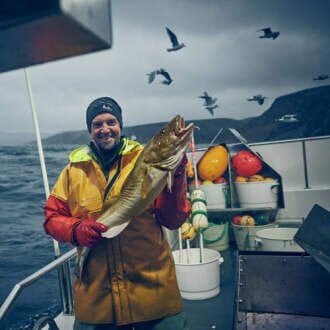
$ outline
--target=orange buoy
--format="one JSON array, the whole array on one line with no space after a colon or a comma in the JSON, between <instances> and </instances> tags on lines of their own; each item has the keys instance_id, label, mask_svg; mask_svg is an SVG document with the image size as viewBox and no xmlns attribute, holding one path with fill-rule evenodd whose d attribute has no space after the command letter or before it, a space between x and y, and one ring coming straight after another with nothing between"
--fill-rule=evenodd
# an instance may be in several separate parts
<instances>
[{"instance_id":1,"label":"orange buoy","mask_svg":"<svg viewBox=\"0 0 330 330\"><path fill-rule=\"evenodd\" d=\"M209 180L213 181L218 178L224 174L228 167L228 152L226 148L220 145L209 148L205 153L200 160L198 164L198 176L203 180Z\"/></svg>"}]
</instances>

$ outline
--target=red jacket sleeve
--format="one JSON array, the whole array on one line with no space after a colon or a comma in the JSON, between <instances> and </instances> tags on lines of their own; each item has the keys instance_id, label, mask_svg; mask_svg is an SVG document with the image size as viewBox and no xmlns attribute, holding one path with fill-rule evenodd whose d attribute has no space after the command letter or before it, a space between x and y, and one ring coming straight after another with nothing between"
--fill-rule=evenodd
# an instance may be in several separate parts
<instances>
[{"instance_id":1,"label":"red jacket sleeve","mask_svg":"<svg viewBox=\"0 0 330 330\"><path fill-rule=\"evenodd\" d=\"M156 216L160 224L164 226L169 229L176 229L180 227L186 220L189 216L191 209L190 203L187 199L187 187L185 171L174 177L174 182L172 187L171 192L165 188L161 194L157 198L155 202L155 210Z\"/></svg>"},{"instance_id":2,"label":"red jacket sleeve","mask_svg":"<svg viewBox=\"0 0 330 330\"><path fill-rule=\"evenodd\" d=\"M73 239L72 235L74 227L79 223L80 223L80 219L72 217L68 207L66 203L55 197L50 195L48 199L44 208L45 219L44 226L45 232L55 239L60 242L71 243L73 244Z\"/></svg>"}]
</instances>

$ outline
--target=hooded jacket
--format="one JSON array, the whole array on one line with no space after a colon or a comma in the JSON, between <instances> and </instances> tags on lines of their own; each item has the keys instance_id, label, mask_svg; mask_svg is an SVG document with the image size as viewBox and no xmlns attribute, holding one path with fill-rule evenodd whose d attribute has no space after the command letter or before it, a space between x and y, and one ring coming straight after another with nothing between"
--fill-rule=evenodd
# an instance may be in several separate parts
<instances>
[{"instance_id":1,"label":"hooded jacket","mask_svg":"<svg viewBox=\"0 0 330 330\"><path fill-rule=\"evenodd\" d=\"M81 280L76 277L74 283L74 297L75 317L82 322L91 323L114 323L121 325L157 319L178 313L183 309L182 301L177 283L173 258L162 225L171 229L177 228L189 217L190 205L186 198L186 180L184 175L179 175L174 181L172 193L164 190L152 205L140 215L131 220L126 229L113 239L103 239L92 248L88 257ZM109 170L107 178L89 146L80 147L70 154L70 162L62 171L46 203L44 227L47 233L61 242L72 242L72 229L76 223L87 218L98 218L104 202L111 203L119 196L124 183L143 148L139 143L125 139L117 160ZM82 248L78 246L78 254Z\"/></svg>"}]
</instances>

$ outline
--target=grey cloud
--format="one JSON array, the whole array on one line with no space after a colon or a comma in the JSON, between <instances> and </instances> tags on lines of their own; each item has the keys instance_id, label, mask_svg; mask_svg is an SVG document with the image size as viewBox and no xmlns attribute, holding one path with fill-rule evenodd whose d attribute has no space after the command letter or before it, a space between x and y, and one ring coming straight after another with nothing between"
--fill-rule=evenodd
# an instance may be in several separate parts
<instances>
[{"instance_id":1,"label":"grey cloud","mask_svg":"<svg viewBox=\"0 0 330 330\"><path fill-rule=\"evenodd\" d=\"M123 107L125 125L133 125L166 120L180 111L187 119L210 118L209 114L203 109L197 96L206 89L219 99L219 108L215 112L216 117L244 118L260 114L268 108L275 97L298 90L319 85L311 79L318 74L330 72L329 21L330 1L316 0L178 0L112 0L113 49L29 68L35 99L39 112L41 130L58 131L85 129L84 118L86 106L93 98L106 95L116 97ZM0 102L1 109L10 109L10 113L0 112L0 122L8 122L12 130L33 129L24 79L23 70L0 75L0 87L3 93ZM173 83L166 87L158 82L148 85L146 73L162 67L172 75ZM165 51L170 44L164 26L169 26L188 47L172 54ZM269 26L282 34L275 40L260 39L257 29ZM247 97L260 93L270 97L262 107L246 101Z\"/></svg>"}]
</instances>

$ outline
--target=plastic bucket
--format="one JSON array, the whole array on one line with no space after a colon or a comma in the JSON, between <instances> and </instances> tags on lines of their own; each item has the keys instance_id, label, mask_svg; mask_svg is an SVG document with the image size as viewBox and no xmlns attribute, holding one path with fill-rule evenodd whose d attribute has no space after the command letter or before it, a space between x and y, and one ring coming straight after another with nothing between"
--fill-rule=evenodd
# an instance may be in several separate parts
<instances>
[{"instance_id":1,"label":"plastic bucket","mask_svg":"<svg viewBox=\"0 0 330 330\"><path fill-rule=\"evenodd\" d=\"M256 250L257 246L255 241L256 233L262 229L272 228L278 226L273 223L267 224L266 225L248 226L236 225L232 223L231 225L232 225L234 235L237 246L239 250Z\"/></svg>"},{"instance_id":2,"label":"plastic bucket","mask_svg":"<svg viewBox=\"0 0 330 330\"><path fill-rule=\"evenodd\" d=\"M226 183L223 183L219 184L201 185L200 187L204 192L206 196L207 207L210 208L226 208L227 202L226 204L226 199L228 188L228 184Z\"/></svg>"},{"instance_id":3,"label":"plastic bucket","mask_svg":"<svg viewBox=\"0 0 330 330\"><path fill-rule=\"evenodd\" d=\"M205 245L205 247L213 249L220 251L223 251L229 248L228 222L227 222L223 224L217 224L209 222L209 226L205 229L203 233L203 237Z\"/></svg>"},{"instance_id":4,"label":"plastic bucket","mask_svg":"<svg viewBox=\"0 0 330 330\"><path fill-rule=\"evenodd\" d=\"M190 300L201 300L211 298L217 296L220 292L220 266L223 260L219 252L211 249L204 248L203 250L204 262L200 262L200 248L192 248L190 249L182 249L180 258L180 250L172 251L175 264L177 279L179 288L182 298Z\"/></svg>"},{"instance_id":5,"label":"plastic bucket","mask_svg":"<svg viewBox=\"0 0 330 330\"><path fill-rule=\"evenodd\" d=\"M256 243L260 248L261 250L268 251L272 251L295 252L305 252L293 239L295 235L299 228L291 228L281 227L279 228L272 228L264 229L257 231L255 239Z\"/></svg>"},{"instance_id":6,"label":"plastic bucket","mask_svg":"<svg viewBox=\"0 0 330 330\"><path fill-rule=\"evenodd\" d=\"M241 208L262 208L264 207L277 208L278 200L278 193L279 183L276 181L262 181L258 182L235 182L235 186L239 203Z\"/></svg>"}]
</instances>

